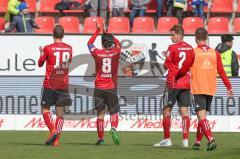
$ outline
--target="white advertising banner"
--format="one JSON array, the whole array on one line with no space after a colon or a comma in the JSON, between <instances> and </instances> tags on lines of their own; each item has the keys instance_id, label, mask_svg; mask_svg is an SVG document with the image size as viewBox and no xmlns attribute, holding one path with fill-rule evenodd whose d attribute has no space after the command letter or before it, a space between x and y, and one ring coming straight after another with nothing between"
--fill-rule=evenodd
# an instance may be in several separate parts
<instances>
[{"instance_id":1,"label":"white advertising banner","mask_svg":"<svg viewBox=\"0 0 240 159\"><path fill-rule=\"evenodd\" d=\"M41 115L0 115L0 130L29 130L46 131L47 128ZM161 117L159 120L159 116L154 115L150 116L150 115L135 116L131 115L120 115L119 122L118 131L163 131L162 122ZM240 116L209 116L208 118L211 129L215 132L240 132ZM79 115L79 119L75 118L70 120L66 118L63 127L63 131L96 131L96 118L84 118ZM174 118L172 121L171 131L178 132L182 130L181 118ZM198 122L196 116L192 116L190 124L190 131L195 132L197 128ZM110 130L110 120L108 114L105 118L105 130Z\"/></svg>"},{"instance_id":2,"label":"white advertising banner","mask_svg":"<svg viewBox=\"0 0 240 159\"><path fill-rule=\"evenodd\" d=\"M45 67L39 68L37 64L39 56L39 46L44 46L52 43L53 41L51 36L37 35L0 35L0 48L1 52L0 65L0 75L16 75L25 76L40 75L44 75ZM88 66L91 66L93 70L94 68L93 60L90 55L87 47L87 43L90 37L89 35L66 35L63 41L69 44L73 47L73 61L71 66L70 64L70 75L79 76L92 76L92 70L90 73L86 73ZM144 51L145 57L145 61L149 63L149 56L148 51L151 47L152 43L157 43L157 50L161 57L161 52L166 50L171 43L170 36L150 35L118 35L117 37L122 43L123 49L127 49L131 46L143 46L147 48ZM220 36L211 36L209 40L210 46L215 48L218 43L220 43ZM237 53L240 51L240 44L237 43L240 41L240 36L235 36L233 48ZM194 36L186 36L184 40L194 47L196 46ZM100 38L98 38L95 44L96 47L101 47L100 42ZM159 57L158 60L159 63L163 62ZM141 70L145 73L147 71Z\"/></svg>"}]
</instances>

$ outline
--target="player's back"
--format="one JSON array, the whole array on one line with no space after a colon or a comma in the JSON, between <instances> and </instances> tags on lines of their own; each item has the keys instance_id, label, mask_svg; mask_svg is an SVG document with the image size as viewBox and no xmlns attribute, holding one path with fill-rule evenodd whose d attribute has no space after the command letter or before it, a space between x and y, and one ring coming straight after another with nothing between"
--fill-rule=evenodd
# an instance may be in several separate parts
<instances>
[{"instance_id":1,"label":"player's back","mask_svg":"<svg viewBox=\"0 0 240 159\"><path fill-rule=\"evenodd\" d=\"M172 51L174 52L174 56L173 61L172 61L174 65L178 66L179 71L180 70L186 68L191 68L188 66L192 65L192 62L194 58L194 52L192 46L191 46L185 42L181 42L174 44L170 46Z\"/></svg>"},{"instance_id":2,"label":"player's back","mask_svg":"<svg viewBox=\"0 0 240 159\"><path fill-rule=\"evenodd\" d=\"M58 42L56 43L55 43L45 46L43 51L46 57L46 74L44 82L44 86L48 88L59 89L66 89L68 86L68 68L70 61L71 63L72 55L72 47L69 45L62 42Z\"/></svg>"},{"instance_id":3,"label":"player's back","mask_svg":"<svg viewBox=\"0 0 240 159\"><path fill-rule=\"evenodd\" d=\"M116 48L108 49L95 49L91 56L93 56L95 60L96 74L95 87L101 89L115 89L117 86L118 70L120 55L121 51L120 47L114 47Z\"/></svg>"},{"instance_id":4,"label":"player's back","mask_svg":"<svg viewBox=\"0 0 240 159\"><path fill-rule=\"evenodd\" d=\"M170 67L169 66L168 80L174 83L174 88L190 88L190 75L187 73L190 71L190 67L191 67L194 61L194 51L192 47L193 46L191 46L185 42L178 42L178 43L170 45L168 51L169 49L170 54L168 58L167 57L167 62ZM179 72L182 72L184 75L177 81L175 81L175 79Z\"/></svg>"}]
</instances>

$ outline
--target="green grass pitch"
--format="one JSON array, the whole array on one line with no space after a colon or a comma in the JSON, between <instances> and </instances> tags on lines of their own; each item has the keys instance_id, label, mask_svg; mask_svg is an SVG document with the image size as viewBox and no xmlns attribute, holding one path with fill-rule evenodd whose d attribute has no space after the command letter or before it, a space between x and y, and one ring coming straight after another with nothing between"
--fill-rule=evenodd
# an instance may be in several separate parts
<instances>
[{"instance_id":1,"label":"green grass pitch","mask_svg":"<svg viewBox=\"0 0 240 159\"><path fill-rule=\"evenodd\" d=\"M97 135L96 132L63 132L59 147L45 146L44 143L48 135L48 132L10 131L0 131L0 159L240 159L240 133L214 133L215 138L218 146L216 150L208 152L204 151L206 144L206 139L203 140L201 150L197 151L192 150L191 147L184 149L181 146L181 133L172 133L172 138L173 146L169 148L157 148L152 146L152 144L160 140L162 136L162 133L138 132L120 132L121 144L118 146L113 143L111 136L109 132L105 133L105 146L96 146L94 145L97 139ZM192 146L195 137L195 133L190 133L190 145Z\"/></svg>"}]
</instances>

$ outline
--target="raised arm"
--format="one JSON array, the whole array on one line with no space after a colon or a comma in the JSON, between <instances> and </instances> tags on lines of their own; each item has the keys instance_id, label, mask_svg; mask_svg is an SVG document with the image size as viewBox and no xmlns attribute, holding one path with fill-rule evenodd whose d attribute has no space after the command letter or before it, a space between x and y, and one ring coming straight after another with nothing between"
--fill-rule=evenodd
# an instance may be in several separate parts
<instances>
[{"instance_id":1,"label":"raised arm","mask_svg":"<svg viewBox=\"0 0 240 159\"><path fill-rule=\"evenodd\" d=\"M92 35L87 44L88 46L89 51L92 53L93 53L93 52L96 48L94 45L94 43L100 31L100 28L97 28L97 29L93 35Z\"/></svg>"}]
</instances>

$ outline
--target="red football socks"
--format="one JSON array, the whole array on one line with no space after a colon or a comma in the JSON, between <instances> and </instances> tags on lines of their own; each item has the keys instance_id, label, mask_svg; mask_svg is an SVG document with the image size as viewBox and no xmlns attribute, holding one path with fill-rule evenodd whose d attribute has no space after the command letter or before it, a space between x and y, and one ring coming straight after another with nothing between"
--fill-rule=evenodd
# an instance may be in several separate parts
<instances>
[{"instance_id":1,"label":"red football socks","mask_svg":"<svg viewBox=\"0 0 240 159\"><path fill-rule=\"evenodd\" d=\"M119 123L118 117L118 113L114 113L116 114L112 114L110 117L111 127L116 129L118 126L118 121Z\"/></svg>"},{"instance_id":2,"label":"red football socks","mask_svg":"<svg viewBox=\"0 0 240 159\"><path fill-rule=\"evenodd\" d=\"M96 123L97 121L97 126L98 136L99 140L103 139L104 137L104 120L102 119L97 119Z\"/></svg>"},{"instance_id":3,"label":"red football socks","mask_svg":"<svg viewBox=\"0 0 240 159\"><path fill-rule=\"evenodd\" d=\"M203 132L200 125L200 121L198 124L196 136L196 143L199 144L200 144L201 141L203 137Z\"/></svg>"},{"instance_id":4,"label":"red football socks","mask_svg":"<svg viewBox=\"0 0 240 159\"><path fill-rule=\"evenodd\" d=\"M43 114L43 118L45 122L45 123L47 126L50 132L51 131L55 128L54 127L52 117L50 113L51 112L44 112Z\"/></svg>"},{"instance_id":5,"label":"red football socks","mask_svg":"<svg viewBox=\"0 0 240 159\"><path fill-rule=\"evenodd\" d=\"M190 124L190 120L189 116L182 116L182 125L183 139L188 139L189 133Z\"/></svg>"},{"instance_id":6,"label":"red football socks","mask_svg":"<svg viewBox=\"0 0 240 159\"><path fill-rule=\"evenodd\" d=\"M57 132L57 133L61 133L64 122L64 119L61 117L57 117L55 124L55 128Z\"/></svg>"},{"instance_id":7,"label":"red football socks","mask_svg":"<svg viewBox=\"0 0 240 159\"><path fill-rule=\"evenodd\" d=\"M164 135L164 139L166 139L170 138L170 131L171 121L171 117L170 116L166 116L164 117L163 118L163 125Z\"/></svg>"},{"instance_id":8,"label":"red football socks","mask_svg":"<svg viewBox=\"0 0 240 159\"><path fill-rule=\"evenodd\" d=\"M205 119L204 119L199 122L199 123L204 134L210 143L213 139L212 133L208 122L206 119Z\"/></svg>"}]
</instances>

